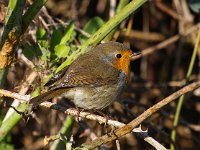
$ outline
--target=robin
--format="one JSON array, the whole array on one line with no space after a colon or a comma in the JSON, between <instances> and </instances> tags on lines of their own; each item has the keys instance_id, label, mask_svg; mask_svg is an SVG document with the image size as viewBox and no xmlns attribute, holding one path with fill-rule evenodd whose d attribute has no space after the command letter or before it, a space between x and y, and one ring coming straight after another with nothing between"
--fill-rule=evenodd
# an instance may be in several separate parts
<instances>
[{"instance_id":1,"label":"robin","mask_svg":"<svg viewBox=\"0 0 200 150\"><path fill-rule=\"evenodd\" d=\"M62 70L53 76L45 85L50 87L49 91L31 99L29 103L36 106L43 102L48 100L54 97L64 95L68 99L72 101L76 106L85 109L102 109L110 105L114 100L118 99L127 83L130 77L130 65L131 57L139 53L133 53L127 45L121 43L115 42L106 42L108 43L101 44L94 47L89 51L81 55L68 67Z\"/></svg>"}]
</instances>

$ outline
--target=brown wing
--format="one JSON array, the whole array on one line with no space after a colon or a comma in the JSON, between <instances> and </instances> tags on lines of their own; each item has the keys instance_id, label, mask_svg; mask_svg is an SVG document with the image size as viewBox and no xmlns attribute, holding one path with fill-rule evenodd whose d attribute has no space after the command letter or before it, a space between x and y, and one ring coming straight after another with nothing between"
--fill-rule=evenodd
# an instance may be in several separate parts
<instances>
[{"instance_id":1,"label":"brown wing","mask_svg":"<svg viewBox=\"0 0 200 150\"><path fill-rule=\"evenodd\" d=\"M55 86L51 86L49 91L31 99L29 102L30 104L34 104L35 107L44 101L45 101L63 93L67 91L68 90L65 88L70 88L83 86L87 86L89 87L106 85L110 84L114 84L118 82L119 73L121 73L116 69L111 67L105 64L99 64L99 62L97 66L96 64L94 68L92 64L81 65L81 64L77 66L72 64L65 73L61 72L51 79L49 85L53 84ZM101 71L102 68L105 71Z\"/></svg>"},{"instance_id":2,"label":"brown wing","mask_svg":"<svg viewBox=\"0 0 200 150\"><path fill-rule=\"evenodd\" d=\"M69 68L65 74L52 88L53 89L61 88L66 87L89 86L89 87L106 85L109 84L114 84L118 82L119 74L120 72L116 69L114 67L110 66L107 64L98 59L94 61L95 58L90 59L90 60L83 58L84 59L79 59L72 64ZM94 66L94 62L96 63Z\"/></svg>"},{"instance_id":3,"label":"brown wing","mask_svg":"<svg viewBox=\"0 0 200 150\"><path fill-rule=\"evenodd\" d=\"M55 82L56 84L56 81L60 80L65 74L69 67L70 66L68 66L64 68L60 71L55 74L44 86L52 86Z\"/></svg>"}]
</instances>

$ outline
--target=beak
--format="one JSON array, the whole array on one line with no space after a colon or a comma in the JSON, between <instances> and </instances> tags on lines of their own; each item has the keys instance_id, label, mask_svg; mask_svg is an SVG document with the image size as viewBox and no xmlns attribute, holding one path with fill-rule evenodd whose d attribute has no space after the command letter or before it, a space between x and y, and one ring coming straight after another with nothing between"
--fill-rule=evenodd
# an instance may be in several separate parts
<instances>
[{"instance_id":1,"label":"beak","mask_svg":"<svg viewBox=\"0 0 200 150\"><path fill-rule=\"evenodd\" d=\"M131 55L131 57L133 57L141 54L141 51L137 51L139 52L133 52Z\"/></svg>"}]
</instances>

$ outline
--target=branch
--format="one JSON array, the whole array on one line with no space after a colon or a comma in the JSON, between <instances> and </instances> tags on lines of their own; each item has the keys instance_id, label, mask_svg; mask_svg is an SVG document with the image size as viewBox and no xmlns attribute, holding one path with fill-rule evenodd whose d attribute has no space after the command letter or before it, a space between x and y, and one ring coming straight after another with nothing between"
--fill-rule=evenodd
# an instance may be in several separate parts
<instances>
[{"instance_id":1,"label":"branch","mask_svg":"<svg viewBox=\"0 0 200 150\"><path fill-rule=\"evenodd\" d=\"M29 89L31 84L32 84L33 81L34 83L36 76L37 78L37 73L33 71L34 72L31 72L24 83L23 82L19 91L19 94L26 94ZM11 107L6 113L6 115L4 117L3 122L11 116L12 116L12 115L14 111ZM13 107L17 108L19 105L20 104L19 101L15 100L14 100L12 104ZM27 98L30 98L30 96L27 96Z\"/></svg>"},{"instance_id":2,"label":"branch","mask_svg":"<svg viewBox=\"0 0 200 150\"><path fill-rule=\"evenodd\" d=\"M116 127L120 127L120 128L116 130L114 134L110 135L105 135L93 141L88 143L82 144L82 146L88 148L88 149L92 149L96 147L116 139L123 136L124 135L131 132L138 132L138 129L139 131L139 135L144 138L144 140L151 144L152 145L157 149L165 149L162 145L152 138L148 136L146 131L140 131L138 128L134 128L137 126L143 121L149 117L158 110L172 101L176 99L180 96L184 94L192 91L199 87L200 87L200 81L199 81L188 85L179 90L148 109L146 111L126 125L123 123L113 120L109 120L107 121L104 117L86 112L80 112L73 108L66 109L65 107L55 104L56 103L45 102L39 105L41 106L61 111L65 113L73 116L77 116L81 118L84 118L97 121L101 124L104 123L108 123L106 124L111 125ZM0 90L0 95L1 95L13 98L18 99L22 102L26 102L31 98L27 95L22 95L4 90Z\"/></svg>"},{"instance_id":3,"label":"branch","mask_svg":"<svg viewBox=\"0 0 200 150\"><path fill-rule=\"evenodd\" d=\"M0 89L0 96L10 97L11 98L19 100L21 102L28 102L30 98L30 95L23 95L16 93L5 90L4 89Z\"/></svg>"},{"instance_id":4,"label":"branch","mask_svg":"<svg viewBox=\"0 0 200 150\"><path fill-rule=\"evenodd\" d=\"M190 28L183 34L178 34L171 37L159 43L158 44L151 47L147 48L143 50L141 50L141 55L135 56L131 59L134 60L135 60L148 55L152 54L152 53L162 49L177 41L182 37L184 37L192 33L200 28L200 23L197 23L197 24Z\"/></svg>"},{"instance_id":5,"label":"branch","mask_svg":"<svg viewBox=\"0 0 200 150\"><path fill-rule=\"evenodd\" d=\"M90 112L85 112L81 111L80 113L77 109L72 108L68 108L68 109L60 105L54 103L48 102L44 102L39 105L41 106L53 109L58 110L66 114L79 117L78 120L85 118L86 119L97 121L101 124L105 124L105 123L111 126L118 127L118 128L121 127L125 126L125 124L114 120L107 120L107 118L97 115L89 113ZM153 146L157 149L162 150L166 150L166 148L161 145L161 144L151 137L149 136L147 131L143 131L140 126L139 128L136 128L132 131L136 133L147 142ZM10 97L16 99L18 99L21 103L29 101L30 97L29 95L23 95L16 93L11 92L6 90L0 89L0 95L7 96L5 97ZM0 130L1 132L1 128Z\"/></svg>"},{"instance_id":6,"label":"branch","mask_svg":"<svg viewBox=\"0 0 200 150\"><path fill-rule=\"evenodd\" d=\"M154 113L172 101L176 99L182 95L186 93L190 92L200 87L200 81L196 82L195 82L186 86L174 93L164 99L158 103L148 109L135 119L131 121L131 122L124 126L116 130L115 132L108 136L109 135L105 135L95 140L81 145L82 147L90 149L94 149L94 148L106 143L110 142L131 132L137 126L143 122L141 121L143 121L148 118Z\"/></svg>"},{"instance_id":7,"label":"branch","mask_svg":"<svg viewBox=\"0 0 200 150\"><path fill-rule=\"evenodd\" d=\"M179 120L181 111L183 104L184 99L184 95L182 95L179 99L176 109L175 116L173 124L173 129L171 134L171 138L174 144L176 142L176 137L177 127L179 123ZM190 77L192 73L193 68L194 70L194 65L197 54L200 46L199 47L200 43L200 29L199 27L198 34L196 40L195 46L193 50L192 56L190 62L187 72L185 79L186 84L188 82ZM174 145L171 144L171 150L175 150L175 149Z\"/></svg>"},{"instance_id":8,"label":"branch","mask_svg":"<svg viewBox=\"0 0 200 150\"><path fill-rule=\"evenodd\" d=\"M163 3L162 4L161 0L155 0L155 4L159 9L167 14L173 18L180 21L183 20L184 20L184 18L176 12L174 10Z\"/></svg>"},{"instance_id":9,"label":"branch","mask_svg":"<svg viewBox=\"0 0 200 150\"><path fill-rule=\"evenodd\" d=\"M79 50L78 51L80 52L76 52L73 54L56 69L56 73L63 69L65 67L69 65L72 60L73 60L79 55L87 51L88 49L88 47L93 46L97 44L102 40L116 27L124 20L129 16L136 10L146 2L148 1L146 0L133 0L128 4L121 10L116 14L92 35L91 36L83 45L82 44Z\"/></svg>"}]
</instances>

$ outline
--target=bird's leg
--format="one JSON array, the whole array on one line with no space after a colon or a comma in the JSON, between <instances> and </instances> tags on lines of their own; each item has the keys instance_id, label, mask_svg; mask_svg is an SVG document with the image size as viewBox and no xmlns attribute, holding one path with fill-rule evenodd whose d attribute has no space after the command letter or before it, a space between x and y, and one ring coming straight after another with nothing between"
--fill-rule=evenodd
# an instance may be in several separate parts
<instances>
[{"instance_id":1,"label":"bird's leg","mask_svg":"<svg viewBox=\"0 0 200 150\"><path fill-rule=\"evenodd\" d=\"M96 109L94 110L105 118L105 125L103 126L106 126L110 117L101 111Z\"/></svg>"},{"instance_id":2,"label":"bird's leg","mask_svg":"<svg viewBox=\"0 0 200 150\"><path fill-rule=\"evenodd\" d=\"M109 133L107 129L108 121L108 120L112 117L105 114L101 111L97 110L95 110L96 112L103 116L106 120L104 126L106 130L105 133L106 131L107 136L111 136L113 134L117 137L116 133L115 135L115 130L118 129L114 126L111 126L111 130Z\"/></svg>"},{"instance_id":3,"label":"bird's leg","mask_svg":"<svg viewBox=\"0 0 200 150\"><path fill-rule=\"evenodd\" d=\"M77 111L77 117L76 115L77 119L76 117L77 121L78 123L80 121L79 117L80 119L80 114L83 110L84 112L84 109L80 109L79 107L75 107L75 108Z\"/></svg>"},{"instance_id":4,"label":"bird's leg","mask_svg":"<svg viewBox=\"0 0 200 150\"><path fill-rule=\"evenodd\" d=\"M111 128L111 132L108 131L108 128L107 124L108 126L108 121L111 117L107 115L101 111L95 109L96 112L103 116L106 120L104 125L105 129L105 133L109 136L111 136L112 132L116 129L112 130L112 126Z\"/></svg>"}]
</instances>

